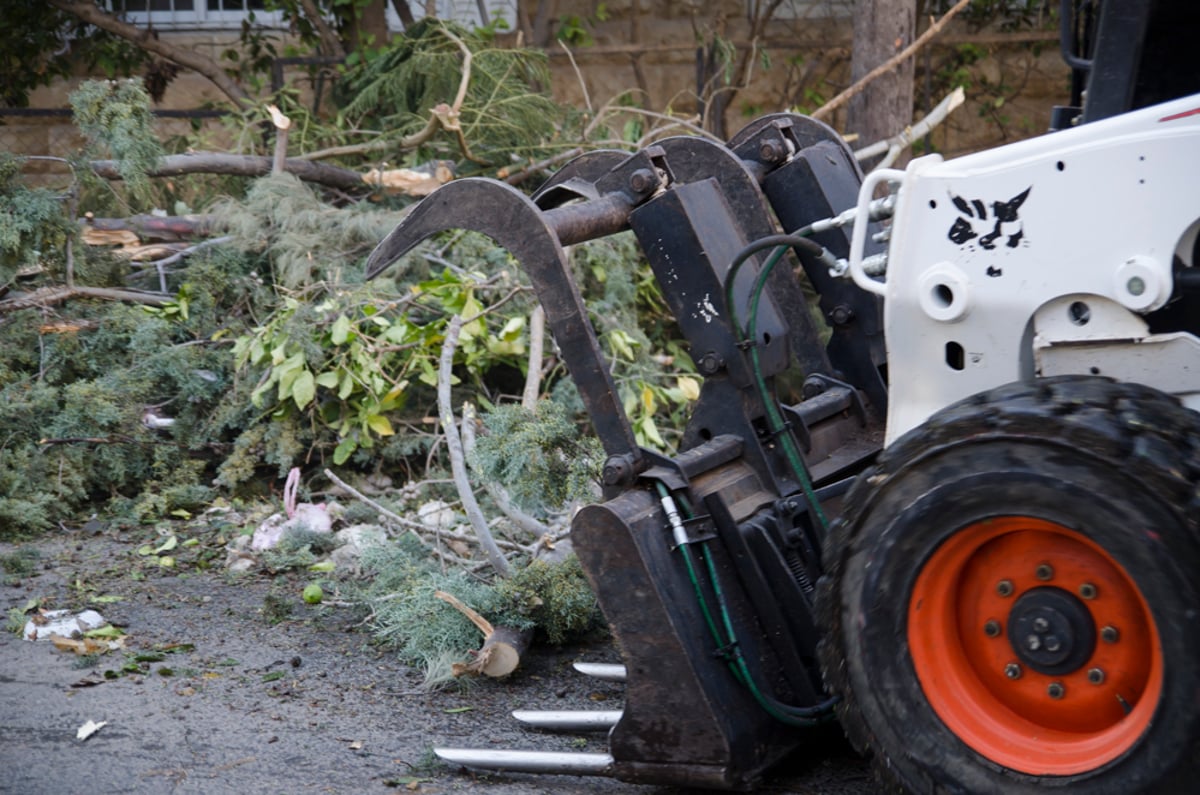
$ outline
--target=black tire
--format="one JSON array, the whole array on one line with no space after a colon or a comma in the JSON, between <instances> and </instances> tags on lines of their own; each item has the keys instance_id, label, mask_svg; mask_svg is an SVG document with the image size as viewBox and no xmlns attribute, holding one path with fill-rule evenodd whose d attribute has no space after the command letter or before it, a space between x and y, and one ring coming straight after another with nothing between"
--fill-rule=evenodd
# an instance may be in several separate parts
<instances>
[{"instance_id":1,"label":"black tire","mask_svg":"<svg viewBox=\"0 0 1200 795\"><path fill-rule=\"evenodd\" d=\"M845 513L831 528L816 605L823 635L819 654L828 690L840 696L839 717L852 744L871 758L883 789L919 793L1037 793L1064 789L1089 795L1196 792L1200 762L1200 416L1154 389L1089 377L1062 377L1003 387L952 405L894 443L848 494ZM1076 615L1061 634L1075 655L1054 667L1024 628L1051 597L1063 605L1053 618ZM1060 546L1081 555L1063 560L1073 575L1038 582L1052 572L998 545L1021 542L1039 554ZM1057 731L1067 725L1095 739L1114 738L1101 751L1086 753ZM1121 667L1101 668L1101 655L1116 655L1134 673L1118 682ZM976 628L1005 592L1009 612ZM1123 611L1124 636L1105 624L1104 611ZM1095 567L1109 599L1097 599L1086 567ZM1011 655L1016 668L1002 664L1006 678L993 673L998 655ZM953 697L941 690L943 670L953 673ZM1047 740L1023 735L1026 726L1046 727ZM1115 598L1123 577L1133 596ZM1010 754L1005 744L1016 735L1021 749ZM1107 717L1113 699L1125 710ZM1014 580L996 578L1013 567Z\"/></svg>"}]
</instances>

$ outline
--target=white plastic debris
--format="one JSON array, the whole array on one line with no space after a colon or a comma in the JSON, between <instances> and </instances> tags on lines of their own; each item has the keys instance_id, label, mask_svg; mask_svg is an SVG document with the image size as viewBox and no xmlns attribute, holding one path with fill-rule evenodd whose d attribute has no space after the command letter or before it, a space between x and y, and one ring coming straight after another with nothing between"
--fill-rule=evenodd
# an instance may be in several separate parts
<instances>
[{"instance_id":1,"label":"white plastic debris","mask_svg":"<svg viewBox=\"0 0 1200 795\"><path fill-rule=\"evenodd\" d=\"M284 489L283 497L286 516L274 514L263 521L253 534L250 546L252 551L261 551L273 548L290 530L301 529L317 533L327 533L332 531L332 517L325 503L314 504L306 503L297 504L296 500L301 470L297 467L290 470Z\"/></svg>"},{"instance_id":2,"label":"white plastic debris","mask_svg":"<svg viewBox=\"0 0 1200 795\"><path fill-rule=\"evenodd\" d=\"M36 614L26 622L23 635L26 640L49 640L55 635L65 638L81 637L87 631L100 628L108 623L98 611L88 609L76 614L64 609Z\"/></svg>"},{"instance_id":3,"label":"white plastic debris","mask_svg":"<svg viewBox=\"0 0 1200 795\"><path fill-rule=\"evenodd\" d=\"M86 740L109 722L103 721L98 723L89 719L88 721L77 729L77 739L81 741Z\"/></svg>"}]
</instances>

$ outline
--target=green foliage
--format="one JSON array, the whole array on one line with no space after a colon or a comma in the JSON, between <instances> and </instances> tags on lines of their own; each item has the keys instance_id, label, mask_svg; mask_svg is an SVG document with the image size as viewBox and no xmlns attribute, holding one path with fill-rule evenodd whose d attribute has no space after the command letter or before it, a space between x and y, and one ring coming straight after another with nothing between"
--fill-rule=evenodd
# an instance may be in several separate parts
<instances>
[{"instance_id":1,"label":"green foliage","mask_svg":"<svg viewBox=\"0 0 1200 795\"><path fill-rule=\"evenodd\" d=\"M121 38L82 22L79 18L55 8L46 2L6 2L4 6L4 18L0 28L0 75L5 76L0 86L0 106L27 107L30 92L38 87L48 85L81 69L87 73L100 68L108 77L127 76L149 61L149 54Z\"/></svg>"},{"instance_id":2,"label":"green foliage","mask_svg":"<svg viewBox=\"0 0 1200 795\"><path fill-rule=\"evenodd\" d=\"M112 81L85 81L70 96L75 122L88 139L94 151L105 154L118 161L118 170L129 189L135 196L144 197L150 193L150 182L147 173L155 168L164 153L161 143L155 134L149 96L140 82L133 80L116 80Z\"/></svg>"},{"instance_id":3,"label":"green foliage","mask_svg":"<svg viewBox=\"0 0 1200 795\"><path fill-rule=\"evenodd\" d=\"M285 173L254 180L242 200L227 198L215 204L212 210L240 249L262 255L268 263L276 284L289 289L304 287L324 278L339 281L356 278L361 271L357 264L398 222L400 214L374 210L368 205L356 204L346 208L336 208L321 201L312 189L293 175Z\"/></svg>"},{"instance_id":4,"label":"green foliage","mask_svg":"<svg viewBox=\"0 0 1200 795\"><path fill-rule=\"evenodd\" d=\"M439 684L444 678L447 661L461 661L482 642L479 630L461 613L434 595L438 590L452 594L497 626L504 625L518 629L535 628L555 645L575 640L603 623L595 599L577 560L573 557L558 565L535 561L517 570L512 578L490 585L459 570L444 572L435 565L428 549L409 535L394 542L365 549L361 568L372 577L357 597L372 610L372 629L377 638L396 649L404 660L425 670L429 684Z\"/></svg>"},{"instance_id":5,"label":"green foliage","mask_svg":"<svg viewBox=\"0 0 1200 795\"><path fill-rule=\"evenodd\" d=\"M458 41L471 51L470 80L456 122L475 157L506 164L511 153L535 151L555 134L554 122L565 112L542 92L549 83L545 54L534 50L498 48L486 33L470 32L449 23L425 18L378 56L352 64L339 82L336 93L344 115L360 126L386 130L388 135L399 137L415 134L427 125L431 110L440 104L451 105L458 93L465 61ZM417 152L419 160L461 152L461 143L455 136L443 134Z\"/></svg>"},{"instance_id":6,"label":"green foliage","mask_svg":"<svg viewBox=\"0 0 1200 795\"><path fill-rule=\"evenodd\" d=\"M500 597L506 604L506 623L513 623L512 614L529 618L550 644L559 645L579 638L603 624L603 619L595 597L577 558L572 555L566 561L551 564L537 559L515 572L513 576L498 583L497 590Z\"/></svg>"},{"instance_id":7,"label":"green foliage","mask_svg":"<svg viewBox=\"0 0 1200 795\"><path fill-rule=\"evenodd\" d=\"M63 248L68 235L73 232L73 227L64 210L64 196L43 188L28 188L20 178L21 160L0 152L0 286L7 285L19 270L29 267L52 265L61 262Z\"/></svg>"},{"instance_id":8,"label":"green foliage","mask_svg":"<svg viewBox=\"0 0 1200 795\"><path fill-rule=\"evenodd\" d=\"M487 432L477 439L472 462L483 478L503 485L517 504L529 510L542 510L560 507L573 500L594 498L604 455L595 437L581 436L578 425L569 418L560 404L552 401L540 401L534 413L516 404L501 405L483 419Z\"/></svg>"}]
</instances>

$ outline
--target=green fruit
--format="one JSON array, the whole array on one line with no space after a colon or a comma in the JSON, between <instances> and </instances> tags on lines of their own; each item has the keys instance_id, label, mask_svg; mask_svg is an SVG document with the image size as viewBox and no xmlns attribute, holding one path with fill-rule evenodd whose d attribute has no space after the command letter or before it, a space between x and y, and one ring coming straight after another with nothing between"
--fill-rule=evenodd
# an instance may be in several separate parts
<instances>
[{"instance_id":1,"label":"green fruit","mask_svg":"<svg viewBox=\"0 0 1200 795\"><path fill-rule=\"evenodd\" d=\"M311 604L320 604L323 598L323 591L320 585L316 583L311 583L305 587L302 593L302 597L305 602Z\"/></svg>"}]
</instances>

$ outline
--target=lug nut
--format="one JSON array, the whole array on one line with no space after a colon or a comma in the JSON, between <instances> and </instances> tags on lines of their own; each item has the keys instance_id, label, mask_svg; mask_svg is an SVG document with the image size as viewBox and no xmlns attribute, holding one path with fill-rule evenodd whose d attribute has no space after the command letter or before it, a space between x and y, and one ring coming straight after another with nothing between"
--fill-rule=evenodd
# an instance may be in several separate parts
<instances>
[{"instance_id":1,"label":"lug nut","mask_svg":"<svg viewBox=\"0 0 1200 795\"><path fill-rule=\"evenodd\" d=\"M1035 634L1027 635L1026 642L1026 646L1029 651L1038 651L1042 645L1041 639Z\"/></svg>"},{"instance_id":2,"label":"lug nut","mask_svg":"<svg viewBox=\"0 0 1200 795\"><path fill-rule=\"evenodd\" d=\"M1110 625L1102 628L1100 634L1103 641L1110 644L1118 642L1120 636L1118 629Z\"/></svg>"},{"instance_id":3,"label":"lug nut","mask_svg":"<svg viewBox=\"0 0 1200 795\"><path fill-rule=\"evenodd\" d=\"M998 621L990 620L984 624L984 631L987 636L993 638L998 636L1001 632L1001 627Z\"/></svg>"},{"instance_id":4,"label":"lug nut","mask_svg":"<svg viewBox=\"0 0 1200 795\"><path fill-rule=\"evenodd\" d=\"M1061 641L1054 635L1050 635L1045 638L1044 643L1046 649L1051 652L1057 652L1061 647Z\"/></svg>"},{"instance_id":5,"label":"lug nut","mask_svg":"<svg viewBox=\"0 0 1200 795\"><path fill-rule=\"evenodd\" d=\"M1106 678L1103 670L1099 668L1092 668L1088 670L1087 675L1088 681L1093 684L1098 685L1102 684Z\"/></svg>"},{"instance_id":6,"label":"lug nut","mask_svg":"<svg viewBox=\"0 0 1200 795\"><path fill-rule=\"evenodd\" d=\"M1017 663L1009 662L1004 669L1004 673L1007 678L1011 680L1018 680L1022 675L1022 669Z\"/></svg>"},{"instance_id":7,"label":"lug nut","mask_svg":"<svg viewBox=\"0 0 1200 795\"><path fill-rule=\"evenodd\" d=\"M1047 689L1047 693L1051 699L1061 699L1065 693L1065 687L1059 682L1051 682Z\"/></svg>"},{"instance_id":8,"label":"lug nut","mask_svg":"<svg viewBox=\"0 0 1200 795\"><path fill-rule=\"evenodd\" d=\"M1086 600L1091 600L1096 598L1098 592L1096 587L1094 584L1085 582L1079 586L1079 595Z\"/></svg>"},{"instance_id":9,"label":"lug nut","mask_svg":"<svg viewBox=\"0 0 1200 795\"><path fill-rule=\"evenodd\" d=\"M1049 628L1049 623L1045 618L1039 617L1033 620L1033 628L1035 632L1042 633L1046 632Z\"/></svg>"},{"instance_id":10,"label":"lug nut","mask_svg":"<svg viewBox=\"0 0 1200 795\"><path fill-rule=\"evenodd\" d=\"M1050 581L1054 576L1054 570L1052 566L1046 562L1037 566L1035 573L1038 580L1043 581Z\"/></svg>"},{"instance_id":11,"label":"lug nut","mask_svg":"<svg viewBox=\"0 0 1200 795\"><path fill-rule=\"evenodd\" d=\"M1002 597L1007 597L1012 595L1014 589L1012 581L1006 579L998 582L996 588L997 594Z\"/></svg>"}]
</instances>

